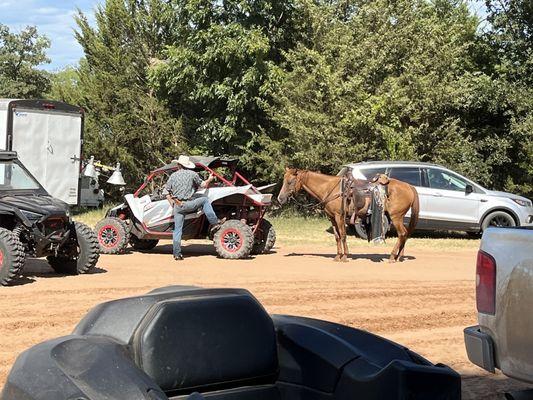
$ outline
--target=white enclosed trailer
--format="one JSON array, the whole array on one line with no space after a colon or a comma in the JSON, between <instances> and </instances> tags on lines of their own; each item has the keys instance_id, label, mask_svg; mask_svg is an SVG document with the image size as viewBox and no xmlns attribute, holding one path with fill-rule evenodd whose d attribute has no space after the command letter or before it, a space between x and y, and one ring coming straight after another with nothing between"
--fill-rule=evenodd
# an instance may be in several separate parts
<instances>
[{"instance_id":1,"label":"white enclosed trailer","mask_svg":"<svg viewBox=\"0 0 533 400\"><path fill-rule=\"evenodd\" d=\"M84 113L82 108L57 101L41 100L30 100L0 99L0 149L16 151L21 161L51 195L71 205L80 205L80 167L83 138Z\"/></svg>"}]
</instances>

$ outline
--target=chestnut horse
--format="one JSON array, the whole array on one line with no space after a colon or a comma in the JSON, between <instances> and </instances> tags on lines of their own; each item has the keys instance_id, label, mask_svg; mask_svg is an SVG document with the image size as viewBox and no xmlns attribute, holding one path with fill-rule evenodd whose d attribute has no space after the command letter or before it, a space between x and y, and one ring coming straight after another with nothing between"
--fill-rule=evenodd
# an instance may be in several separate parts
<instances>
[{"instance_id":1,"label":"chestnut horse","mask_svg":"<svg viewBox=\"0 0 533 400\"><path fill-rule=\"evenodd\" d=\"M278 197L279 203L283 205L293 195L303 189L320 202L332 224L337 244L337 254L334 261L347 262L348 248L346 240L346 204L341 192L341 188L343 177L337 176L332 176L310 171L291 168L286 168L283 185ZM377 182L388 186L388 194L385 206L385 211L389 216L398 234L398 239L390 255L389 262L401 261L404 251L405 244L408 237L413 232L418 221L419 207L419 200L416 188L404 182L389 178L385 175L381 175L377 178ZM408 228L404 227L403 218L411 208L411 216ZM363 208L352 210L357 213L361 212Z\"/></svg>"}]
</instances>

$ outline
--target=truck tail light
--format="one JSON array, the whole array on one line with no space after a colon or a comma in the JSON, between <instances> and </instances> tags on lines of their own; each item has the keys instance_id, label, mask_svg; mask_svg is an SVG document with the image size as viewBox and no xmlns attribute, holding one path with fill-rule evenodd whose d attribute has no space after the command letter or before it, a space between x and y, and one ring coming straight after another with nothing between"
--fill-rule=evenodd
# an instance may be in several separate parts
<instances>
[{"instance_id":1,"label":"truck tail light","mask_svg":"<svg viewBox=\"0 0 533 400\"><path fill-rule=\"evenodd\" d=\"M480 250L477 257L476 278L476 299L478 312L486 314L495 315L496 279L496 261L491 255Z\"/></svg>"}]
</instances>

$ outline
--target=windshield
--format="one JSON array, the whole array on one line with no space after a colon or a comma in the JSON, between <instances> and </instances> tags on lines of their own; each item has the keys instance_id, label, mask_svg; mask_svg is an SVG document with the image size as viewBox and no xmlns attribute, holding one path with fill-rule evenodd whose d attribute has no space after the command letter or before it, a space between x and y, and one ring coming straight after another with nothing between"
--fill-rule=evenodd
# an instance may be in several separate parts
<instances>
[{"instance_id":1,"label":"windshield","mask_svg":"<svg viewBox=\"0 0 533 400\"><path fill-rule=\"evenodd\" d=\"M10 161L0 162L0 191L9 190L37 190L42 188L37 181L24 169L17 163Z\"/></svg>"}]
</instances>

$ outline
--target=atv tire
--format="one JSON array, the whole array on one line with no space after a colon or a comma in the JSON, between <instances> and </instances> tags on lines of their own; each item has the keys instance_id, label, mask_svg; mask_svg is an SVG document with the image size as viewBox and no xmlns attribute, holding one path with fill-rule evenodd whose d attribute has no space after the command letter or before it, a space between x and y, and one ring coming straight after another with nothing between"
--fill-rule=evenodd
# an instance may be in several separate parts
<instances>
[{"instance_id":1,"label":"atv tire","mask_svg":"<svg viewBox=\"0 0 533 400\"><path fill-rule=\"evenodd\" d=\"M240 259L249 257L252 251L254 243L254 235L251 227L238 220L229 220L222 224L215 234L213 239L215 248L219 256L226 259Z\"/></svg>"},{"instance_id":2,"label":"atv tire","mask_svg":"<svg viewBox=\"0 0 533 400\"><path fill-rule=\"evenodd\" d=\"M155 239L140 239L135 236L136 235L131 234L129 242L133 249L134 249L138 251L147 251L151 250L156 247L159 242L159 240Z\"/></svg>"},{"instance_id":3,"label":"atv tire","mask_svg":"<svg viewBox=\"0 0 533 400\"><path fill-rule=\"evenodd\" d=\"M99 258L99 247L96 235L92 229L83 223L74 222L75 237L75 241L66 245L75 246L70 249L63 249L67 252L73 252L69 255L65 254L56 256L48 256L47 259L50 265L57 273L74 275L77 274L84 274L90 271L96 264Z\"/></svg>"},{"instance_id":4,"label":"atv tire","mask_svg":"<svg viewBox=\"0 0 533 400\"><path fill-rule=\"evenodd\" d=\"M101 220L97 223L95 228L100 249L100 253L105 254L119 254L124 252L130 240L130 235L129 228L126 222L118 218L107 217Z\"/></svg>"},{"instance_id":5,"label":"atv tire","mask_svg":"<svg viewBox=\"0 0 533 400\"><path fill-rule=\"evenodd\" d=\"M269 252L274 247L276 239L276 233L271 223L267 220L263 219L260 224L252 251L252 254L265 254Z\"/></svg>"},{"instance_id":6,"label":"atv tire","mask_svg":"<svg viewBox=\"0 0 533 400\"><path fill-rule=\"evenodd\" d=\"M21 273L24 266L26 256L23 244L21 242L17 236L7 229L0 228L0 285L4 286L8 285Z\"/></svg>"}]
</instances>

